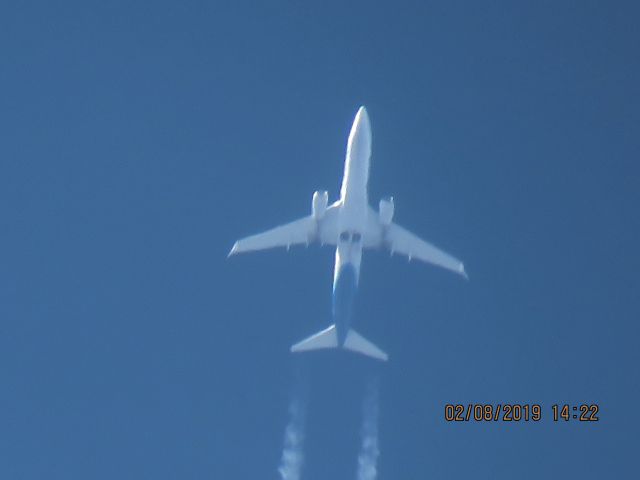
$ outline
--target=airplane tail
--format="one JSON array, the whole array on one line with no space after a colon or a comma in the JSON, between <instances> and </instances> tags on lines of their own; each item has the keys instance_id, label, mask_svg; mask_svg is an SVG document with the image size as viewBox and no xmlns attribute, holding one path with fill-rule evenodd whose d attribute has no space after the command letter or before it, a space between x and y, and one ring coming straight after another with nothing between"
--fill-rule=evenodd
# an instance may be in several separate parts
<instances>
[{"instance_id":1,"label":"airplane tail","mask_svg":"<svg viewBox=\"0 0 640 480\"><path fill-rule=\"evenodd\" d=\"M363 337L354 330L350 329L346 337L344 344L344 348L383 361L388 361L388 355L374 344Z\"/></svg>"},{"instance_id":2,"label":"airplane tail","mask_svg":"<svg viewBox=\"0 0 640 480\"><path fill-rule=\"evenodd\" d=\"M291 352L302 352L320 349L339 348L338 339L335 324L295 344L291 348ZM388 361L388 355L371 342L366 339L352 329L350 329L343 344L343 348L383 361Z\"/></svg>"}]
</instances>

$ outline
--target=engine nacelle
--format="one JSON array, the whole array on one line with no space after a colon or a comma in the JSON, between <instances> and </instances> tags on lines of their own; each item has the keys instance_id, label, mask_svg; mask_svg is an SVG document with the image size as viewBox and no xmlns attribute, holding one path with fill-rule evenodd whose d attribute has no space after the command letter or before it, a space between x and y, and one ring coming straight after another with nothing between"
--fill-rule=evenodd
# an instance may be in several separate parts
<instances>
[{"instance_id":1,"label":"engine nacelle","mask_svg":"<svg viewBox=\"0 0 640 480\"><path fill-rule=\"evenodd\" d=\"M382 226L387 227L391 224L394 212L394 204L393 197L389 197L388 199L381 199L379 203L379 219Z\"/></svg>"},{"instance_id":2,"label":"engine nacelle","mask_svg":"<svg viewBox=\"0 0 640 480\"><path fill-rule=\"evenodd\" d=\"M317 191L313 193L312 206L312 215L315 220L319 220L323 218L327 208L328 202L328 191Z\"/></svg>"}]
</instances>

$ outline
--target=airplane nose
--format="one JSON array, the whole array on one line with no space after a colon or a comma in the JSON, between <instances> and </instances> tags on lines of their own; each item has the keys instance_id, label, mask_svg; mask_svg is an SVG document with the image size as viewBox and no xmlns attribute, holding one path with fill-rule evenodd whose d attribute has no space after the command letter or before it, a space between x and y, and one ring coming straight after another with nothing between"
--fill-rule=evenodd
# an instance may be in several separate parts
<instances>
[{"instance_id":1,"label":"airplane nose","mask_svg":"<svg viewBox=\"0 0 640 480\"><path fill-rule=\"evenodd\" d=\"M357 112L356 116L355 123L361 125L366 125L367 128L369 128L370 124L368 113L365 106L360 106Z\"/></svg>"},{"instance_id":2,"label":"airplane nose","mask_svg":"<svg viewBox=\"0 0 640 480\"><path fill-rule=\"evenodd\" d=\"M358 110L356 115L350 132L347 149L347 155L356 159L361 157L365 157L367 162L371 152L371 128L369 118L365 107L361 106Z\"/></svg>"}]
</instances>

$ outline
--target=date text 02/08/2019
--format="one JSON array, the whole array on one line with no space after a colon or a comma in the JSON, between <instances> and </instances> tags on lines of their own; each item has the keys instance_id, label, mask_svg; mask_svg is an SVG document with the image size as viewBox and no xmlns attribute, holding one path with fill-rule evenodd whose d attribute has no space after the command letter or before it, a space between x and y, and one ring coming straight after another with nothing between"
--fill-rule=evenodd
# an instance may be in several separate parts
<instances>
[{"instance_id":1,"label":"date text 02/08/2019","mask_svg":"<svg viewBox=\"0 0 640 480\"><path fill-rule=\"evenodd\" d=\"M470 404L446 404L444 410L444 419L448 422L466 422L470 421L483 422L511 422L528 421L537 422L543 418L543 407L539 404ZM577 405L565 404L554 404L551 408L551 417L554 422L575 420L581 422L594 422L599 421L599 405L582 403Z\"/></svg>"}]
</instances>

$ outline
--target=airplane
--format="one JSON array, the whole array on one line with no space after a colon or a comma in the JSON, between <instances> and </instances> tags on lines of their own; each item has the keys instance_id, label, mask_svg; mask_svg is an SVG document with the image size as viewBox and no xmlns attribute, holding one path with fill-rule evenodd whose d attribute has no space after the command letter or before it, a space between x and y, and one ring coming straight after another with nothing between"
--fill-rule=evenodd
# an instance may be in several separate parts
<instances>
[{"instance_id":1,"label":"airplane","mask_svg":"<svg viewBox=\"0 0 640 480\"><path fill-rule=\"evenodd\" d=\"M351 328L354 299L358 284L363 249L387 248L392 254L396 253L450 270L468 279L462 262L420 238L392 221L394 213L393 197L381 199L377 213L369 204L367 188L368 184L372 138L370 121L366 108L362 105L357 112L348 139L343 179L339 199L328 206L328 191L314 191L311 206L311 214L287 224L236 241L228 255L272 248L303 244L308 246L313 243L336 246L333 286L333 323L327 328L293 345L290 350L295 353L321 349L343 348L382 361L388 361L387 354Z\"/></svg>"}]
</instances>

